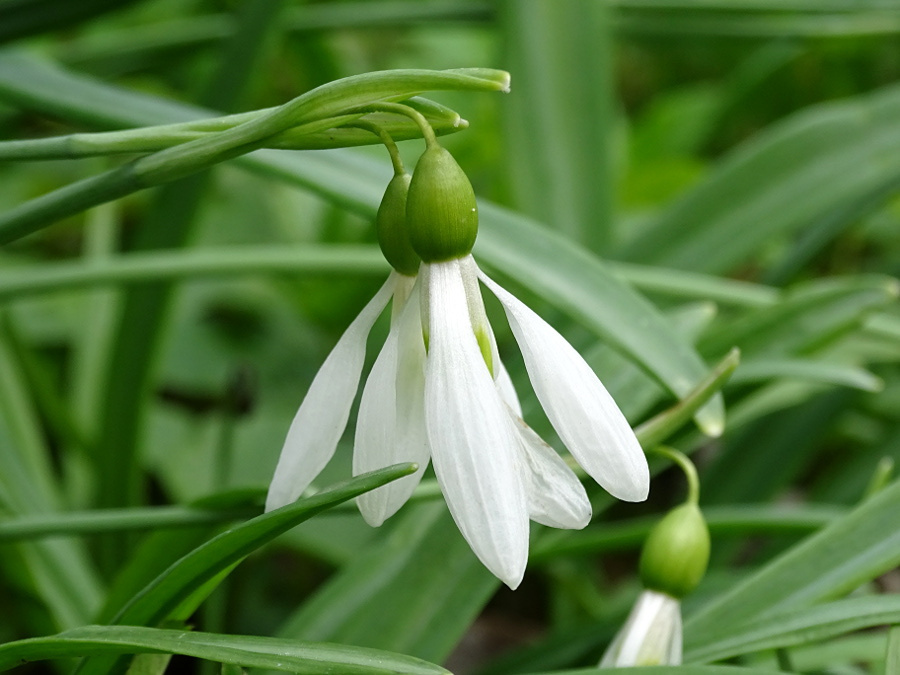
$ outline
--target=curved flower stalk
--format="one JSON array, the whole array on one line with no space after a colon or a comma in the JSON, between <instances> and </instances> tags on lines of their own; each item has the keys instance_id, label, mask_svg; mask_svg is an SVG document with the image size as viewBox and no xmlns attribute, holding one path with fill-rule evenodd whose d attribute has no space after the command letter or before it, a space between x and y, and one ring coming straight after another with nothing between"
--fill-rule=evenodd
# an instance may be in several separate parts
<instances>
[{"instance_id":1,"label":"curved flower stalk","mask_svg":"<svg viewBox=\"0 0 900 675\"><path fill-rule=\"evenodd\" d=\"M623 627L610 645L599 664L600 669L625 666L664 665L682 665L682 626L680 602L668 594L645 589L639 597Z\"/></svg>"}]
</instances>

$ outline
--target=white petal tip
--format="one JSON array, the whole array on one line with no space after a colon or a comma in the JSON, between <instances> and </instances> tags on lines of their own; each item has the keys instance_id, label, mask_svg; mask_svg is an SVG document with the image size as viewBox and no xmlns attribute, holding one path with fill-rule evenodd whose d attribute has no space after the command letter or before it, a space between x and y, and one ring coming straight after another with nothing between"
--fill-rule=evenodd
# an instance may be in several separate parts
<instances>
[{"instance_id":1,"label":"white petal tip","mask_svg":"<svg viewBox=\"0 0 900 675\"><path fill-rule=\"evenodd\" d=\"M592 518L592 510L588 509L586 513L580 514L578 520L574 522L575 527L570 528L579 530L584 528L591 522Z\"/></svg>"},{"instance_id":2,"label":"white petal tip","mask_svg":"<svg viewBox=\"0 0 900 675\"><path fill-rule=\"evenodd\" d=\"M374 527L379 527L385 522L385 518L379 517L367 517L366 513L361 512L362 516L364 520L369 526Z\"/></svg>"},{"instance_id":3,"label":"white petal tip","mask_svg":"<svg viewBox=\"0 0 900 675\"><path fill-rule=\"evenodd\" d=\"M645 489L634 493L619 497L620 500L628 502L637 503L646 501L649 495L649 489Z\"/></svg>"},{"instance_id":4,"label":"white petal tip","mask_svg":"<svg viewBox=\"0 0 900 675\"><path fill-rule=\"evenodd\" d=\"M527 549L520 555L513 556L497 551L491 553L489 558L473 548L473 550L488 570L508 587L512 590L516 590L523 579L527 563Z\"/></svg>"},{"instance_id":5,"label":"white petal tip","mask_svg":"<svg viewBox=\"0 0 900 675\"><path fill-rule=\"evenodd\" d=\"M359 511L364 521L371 527L380 527L387 519L391 514L387 513L383 504L376 503L382 501L375 498L366 499L364 495L355 499Z\"/></svg>"},{"instance_id":6,"label":"white petal tip","mask_svg":"<svg viewBox=\"0 0 900 675\"><path fill-rule=\"evenodd\" d=\"M604 486L612 496L622 501L631 502L643 502L648 498L650 486L649 471L647 471L646 475L631 481L621 481L614 486Z\"/></svg>"},{"instance_id":7,"label":"white petal tip","mask_svg":"<svg viewBox=\"0 0 900 675\"><path fill-rule=\"evenodd\" d=\"M274 495L270 493L267 497L264 512L267 513L275 510L290 503L290 500L286 499L283 495Z\"/></svg>"},{"instance_id":8,"label":"white petal tip","mask_svg":"<svg viewBox=\"0 0 900 675\"><path fill-rule=\"evenodd\" d=\"M506 578L502 577L498 575L498 577L510 590L514 591L518 588L522 581L524 574L524 570L516 575Z\"/></svg>"}]
</instances>

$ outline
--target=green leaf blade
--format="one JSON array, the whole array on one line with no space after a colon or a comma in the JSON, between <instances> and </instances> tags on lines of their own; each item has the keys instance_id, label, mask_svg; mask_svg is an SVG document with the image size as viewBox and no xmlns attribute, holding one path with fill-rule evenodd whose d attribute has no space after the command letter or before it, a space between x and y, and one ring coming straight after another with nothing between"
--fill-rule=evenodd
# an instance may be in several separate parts
<instances>
[{"instance_id":1,"label":"green leaf blade","mask_svg":"<svg viewBox=\"0 0 900 675\"><path fill-rule=\"evenodd\" d=\"M0 670L6 670L27 661L84 656L122 655L140 653L163 653L180 654L222 663L314 675L327 675L339 672L346 675L379 675L389 673L401 673L409 675L436 675L449 672L442 668L413 657L376 650L321 643L305 643L275 638L229 635L129 626L84 626L53 636L19 641L0 646Z\"/></svg>"}]
</instances>

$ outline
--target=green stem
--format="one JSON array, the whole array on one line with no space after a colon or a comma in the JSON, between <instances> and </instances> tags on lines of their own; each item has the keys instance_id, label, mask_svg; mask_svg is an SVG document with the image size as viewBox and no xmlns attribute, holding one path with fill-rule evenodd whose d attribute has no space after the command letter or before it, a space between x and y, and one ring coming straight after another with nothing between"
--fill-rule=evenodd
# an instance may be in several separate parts
<instances>
[{"instance_id":1,"label":"green stem","mask_svg":"<svg viewBox=\"0 0 900 675\"><path fill-rule=\"evenodd\" d=\"M390 155L391 161L395 175L402 175L406 172L400 156L399 149L394 140L388 132L382 127L363 119L360 119L351 124L360 128L365 129L378 136Z\"/></svg>"},{"instance_id":2,"label":"green stem","mask_svg":"<svg viewBox=\"0 0 900 675\"><path fill-rule=\"evenodd\" d=\"M377 246L361 245L305 244L301 246L245 246L228 249L147 252L133 253L87 264L83 262L65 262L9 268L0 273L0 300L61 290L108 285L126 285L186 279L266 273L286 273L294 276L383 275L389 268Z\"/></svg>"},{"instance_id":3,"label":"green stem","mask_svg":"<svg viewBox=\"0 0 900 675\"><path fill-rule=\"evenodd\" d=\"M723 387L739 364L740 352L735 348L728 353L698 385L676 404L637 427L635 433L644 448L652 447L661 443L692 418L695 413L714 395Z\"/></svg>"},{"instance_id":4,"label":"green stem","mask_svg":"<svg viewBox=\"0 0 900 675\"><path fill-rule=\"evenodd\" d=\"M846 510L832 505L808 505L792 508L778 506L736 505L704 508L703 513L713 537L746 537L753 534L803 536L821 529L838 518L846 514ZM606 552L640 548L652 528L660 520L656 515L631 519L625 521L596 523L579 532L567 532L562 536L542 537L536 544L530 556L531 563L567 556L594 556Z\"/></svg>"},{"instance_id":5,"label":"green stem","mask_svg":"<svg viewBox=\"0 0 900 675\"><path fill-rule=\"evenodd\" d=\"M656 446L651 450L656 454L660 455L669 459L678 465L684 473L688 486L688 493L687 502L692 504L697 505L699 501L699 478L694 464L685 454L673 448L666 446Z\"/></svg>"},{"instance_id":6,"label":"green stem","mask_svg":"<svg viewBox=\"0 0 900 675\"><path fill-rule=\"evenodd\" d=\"M222 509L206 509L176 506L162 506L141 508L99 509L61 513L31 514L12 517L4 516L0 521L0 542L18 541L53 536L153 530L164 528L180 528L245 519L259 515L262 507L249 507Z\"/></svg>"},{"instance_id":7,"label":"green stem","mask_svg":"<svg viewBox=\"0 0 900 675\"><path fill-rule=\"evenodd\" d=\"M437 143L435 132L424 116L418 111L406 105L395 103L383 102L372 105L368 107L373 110L380 110L404 115L411 118L419 127L428 148L434 147Z\"/></svg>"}]
</instances>

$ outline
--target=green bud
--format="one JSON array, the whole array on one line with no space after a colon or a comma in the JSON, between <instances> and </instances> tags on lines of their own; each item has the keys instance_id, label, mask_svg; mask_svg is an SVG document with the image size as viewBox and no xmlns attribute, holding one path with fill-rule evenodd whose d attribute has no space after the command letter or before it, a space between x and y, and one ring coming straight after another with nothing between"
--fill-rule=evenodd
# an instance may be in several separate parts
<instances>
[{"instance_id":1,"label":"green bud","mask_svg":"<svg viewBox=\"0 0 900 675\"><path fill-rule=\"evenodd\" d=\"M412 247L425 263L439 262L461 258L471 253L476 238L478 222L476 201L473 189L466 175L450 153L437 144L427 148L419 160L410 185L407 203L407 220Z\"/></svg>"},{"instance_id":2,"label":"green bud","mask_svg":"<svg viewBox=\"0 0 900 675\"><path fill-rule=\"evenodd\" d=\"M418 271L420 259L411 246L406 221L406 206L411 177L407 172L395 175L388 185L378 210L376 218L376 227L379 244L385 257L392 267L400 273L409 276L415 276Z\"/></svg>"},{"instance_id":3,"label":"green bud","mask_svg":"<svg viewBox=\"0 0 900 675\"><path fill-rule=\"evenodd\" d=\"M644 545L640 561L640 574L643 585L648 589L666 593L678 599L683 597L695 589L704 575L708 564L710 548L710 536L705 520L698 506L693 503L686 503L670 511L651 531Z\"/></svg>"}]
</instances>

